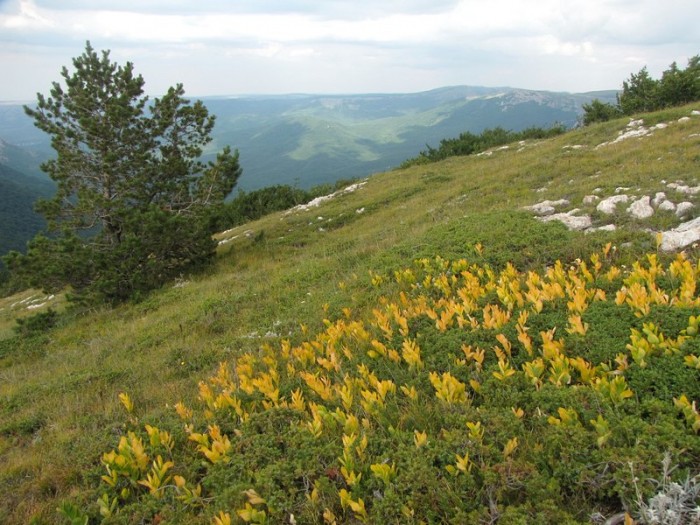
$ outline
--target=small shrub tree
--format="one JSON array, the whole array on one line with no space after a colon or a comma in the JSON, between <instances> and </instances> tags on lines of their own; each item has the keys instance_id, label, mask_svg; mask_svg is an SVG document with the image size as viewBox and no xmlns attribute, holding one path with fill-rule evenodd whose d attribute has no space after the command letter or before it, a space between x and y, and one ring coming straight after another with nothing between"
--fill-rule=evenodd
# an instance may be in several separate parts
<instances>
[{"instance_id":1,"label":"small shrub tree","mask_svg":"<svg viewBox=\"0 0 700 525\"><path fill-rule=\"evenodd\" d=\"M598 99L594 99L590 104L583 104L584 113L582 119L583 125L588 125L597 122L604 122L622 116L620 108L612 104L603 102Z\"/></svg>"},{"instance_id":2,"label":"small shrub tree","mask_svg":"<svg viewBox=\"0 0 700 525\"><path fill-rule=\"evenodd\" d=\"M654 111L669 107L677 106L700 100L700 54L688 59L688 66L684 69L680 69L674 61L662 74L661 79L656 80L651 77L646 67L642 68L637 74L631 74L629 79L623 81L622 91L617 95L617 105L608 104L596 99L589 104L584 104L582 122L586 125L596 122L602 122L624 115Z\"/></svg>"},{"instance_id":3,"label":"small shrub tree","mask_svg":"<svg viewBox=\"0 0 700 525\"><path fill-rule=\"evenodd\" d=\"M628 80L623 81L623 87L622 92L618 97L618 104L624 114L629 115L635 113L654 111L658 106L657 94L658 90L658 82L650 76L646 67L644 67L636 74L632 74Z\"/></svg>"},{"instance_id":4,"label":"small shrub tree","mask_svg":"<svg viewBox=\"0 0 700 525\"><path fill-rule=\"evenodd\" d=\"M24 107L37 127L49 134L57 156L42 165L42 169L58 184L55 198L39 202L37 208L48 220L50 236L40 235L28 244L27 256L14 252L5 257L10 270L26 276L31 285L54 290L70 284L75 297L119 301L160 285L185 269L205 261L213 255L215 246L207 225L207 209L221 204L234 187L241 172L237 153L226 147L208 165L199 160L216 120L199 100L193 104L185 99L182 84L169 88L165 95L150 102L143 93L144 79L135 75L132 63L122 66L110 61L108 50L98 54L88 42L84 53L73 61L74 73L64 67L61 73L66 86L54 81L49 97L39 94L36 108Z\"/></svg>"},{"instance_id":5,"label":"small shrub tree","mask_svg":"<svg viewBox=\"0 0 700 525\"><path fill-rule=\"evenodd\" d=\"M676 106L686 104L700 99L700 54L689 60L686 69L679 69L674 61L671 65L668 70L664 71L658 85L658 102L660 107L665 107Z\"/></svg>"}]
</instances>

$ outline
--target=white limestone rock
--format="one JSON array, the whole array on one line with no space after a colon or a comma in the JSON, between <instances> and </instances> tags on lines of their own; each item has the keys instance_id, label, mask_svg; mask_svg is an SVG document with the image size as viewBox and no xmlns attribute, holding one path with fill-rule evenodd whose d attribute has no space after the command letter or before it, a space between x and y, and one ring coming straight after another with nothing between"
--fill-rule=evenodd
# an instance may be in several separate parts
<instances>
[{"instance_id":1,"label":"white limestone rock","mask_svg":"<svg viewBox=\"0 0 700 525\"><path fill-rule=\"evenodd\" d=\"M608 231L608 232L617 230L617 226L614 224L607 224L609 225L605 225L598 227L594 227L586 230L585 233L591 233L599 231Z\"/></svg>"},{"instance_id":2,"label":"white limestone rock","mask_svg":"<svg viewBox=\"0 0 700 525\"><path fill-rule=\"evenodd\" d=\"M629 197L625 194L621 194L619 195L615 195L604 199L599 202L596 208L599 212L609 215L614 214L617 204L622 203L628 203Z\"/></svg>"},{"instance_id":3,"label":"white limestone rock","mask_svg":"<svg viewBox=\"0 0 700 525\"><path fill-rule=\"evenodd\" d=\"M667 184L667 187L673 189L678 192L689 195L694 195L700 192L700 186L693 187L686 185L679 181L680 182L675 182Z\"/></svg>"},{"instance_id":4,"label":"white limestone rock","mask_svg":"<svg viewBox=\"0 0 700 525\"><path fill-rule=\"evenodd\" d=\"M629 206L627 210L633 218L638 219L645 219L650 217L654 215L654 210L651 205L649 196L643 196L643 197L635 201Z\"/></svg>"},{"instance_id":5,"label":"white limestone rock","mask_svg":"<svg viewBox=\"0 0 700 525\"><path fill-rule=\"evenodd\" d=\"M611 142L613 144L632 138L640 138L651 134L651 131L649 129L642 127L636 127L622 133Z\"/></svg>"},{"instance_id":6,"label":"white limestone rock","mask_svg":"<svg viewBox=\"0 0 700 525\"><path fill-rule=\"evenodd\" d=\"M693 203L686 201L677 204L675 212L678 217L682 217L688 215L692 211L694 207Z\"/></svg>"},{"instance_id":7,"label":"white limestone rock","mask_svg":"<svg viewBox=\"0 0 700 525\"><path fill-rule=\"evenodd\" d=\"M588 205L593 204L599 200L601 198L596 195L587 195L583 197L582 202L584 205Z\"/></svg>"},{"instance_id":8,"label":"white limestone rock","mask_svg":"<svg viewBox=\"0 0 700 525\"><path fill-rule=\"evenodd\" d=\"M681 224L677 227L671 230L663 232L660 245L660 249L664 251L675 251L686 247L700 240L700 217Z\"/></svg>"},{"instance_id":9,"label":"white limestone rock","mask_svg":"<svg viewBox=\"0 0 700 525\"><path fill-rule=\"evenodd\" d=\"M586 230L592 226L592 221L589 215L576 216L575 214L581 210L575 209L568 212L555 214L536 218L543 222L548 222L556 220L562 222L568 229L577 231Z\"/></svg>"},{"instance_id":10,"label":"white limestone rock","mask_svg":"<svg viewBox=\"0 0 700 525\"><path fill-rule=\"evenodd\" d=\"M566 206L570 204L569 200L564 199L554 200L546 200L536 204L529 206L524 207L524 209L534 212L536 215L541 216L551 215L556 211L555 207Z\"/></svg>"},{"instance_id":11,"label":"white limestone rock","mask_svg":"<svg viewBox=\"0 0 700 525\"><path fill-rule=\"evenodd\" d=\"M653 206L659 208L660 204L668 200L665 193L663 192L657 192L654 197L652 201Z\"/></svg>"},{"instance_id":12,"label":"white limestone rock","mask_svg":"<svg viewBox=\"0 0 700 525\"><path fill-rule=\"evenodd\" d=\"M672 212L676 210L676 206L673 202L668 200L664 200L664 201L660 203L657 207L658 210L663 211L672 211Z\"/></svg>"}]
</instances>

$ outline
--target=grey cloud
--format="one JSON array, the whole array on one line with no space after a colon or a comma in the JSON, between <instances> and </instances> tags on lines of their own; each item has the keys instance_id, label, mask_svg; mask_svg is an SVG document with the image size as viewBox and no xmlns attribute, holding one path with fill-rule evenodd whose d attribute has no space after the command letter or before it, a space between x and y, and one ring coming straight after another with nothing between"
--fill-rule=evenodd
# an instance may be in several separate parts
<instances>
[{"instance_id":1,"label":"grey cloud","mask_svg":"<svg viewBox=\"0 0 700 525\"><path fill-rule=\"evenodd\" d=\"M329 18L361 19L381 15L406 13L410 14L433 13L448 10L458 4L460 0L386 0L379 2L372 0L344 0L328 1L306 0L277 0L262 2L258 0L239 0L235 2L228 0L208 0L197 2L186 0L125 0L96 3L92 0L35 0L36 5L41 8L64 11L75 10L98 11L125 11L167 14L200 14L210 12L272 14L307 14L323 19ZM16 0L7 4L17 4Z\"/></svg>"}]
</instances>

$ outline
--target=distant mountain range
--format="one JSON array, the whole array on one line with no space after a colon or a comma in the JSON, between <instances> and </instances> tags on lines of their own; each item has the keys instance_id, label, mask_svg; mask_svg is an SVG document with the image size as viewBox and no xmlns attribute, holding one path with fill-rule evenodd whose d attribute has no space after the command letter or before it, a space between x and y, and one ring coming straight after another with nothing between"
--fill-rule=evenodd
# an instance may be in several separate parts
<instances>
[{"instance_id":1,"label":"distant mountain range","mask_svg":"<svg viewBox=\"0 0 700 525\"><path fill-rule=\"evenodd\" d=\"M293 95L270 97L203 98L211 112L217 115L213 147L218 149L227 143L240 149L243 172L239 187L249 189L283 183L307 187L344 178L360 177L395 167L405 160L418 154L426 145L437 146L441 139L456 136L465 131L478 132L498 126L517 131L530 126L549 126L558 123L571 127L576 125L582 112L581 105L594 99L615 100L616 91L579 94L557 93L505 88L491 88L459 86L412 94L314 95Z\"/></svg>"},{"instance_id":2,"label":"distant mountain range","mask_svg":"<svg viewBox=\"0 0 700 525\"><path fill-rule=\"evenodd\" d=\"M212 156L226 144L240 150L243 173L237 187L247 191L277 184L289 184L305 188L346 178L357 178L395 167L408 158L415 156L428 145L438 146L440 139L454 137L465 131L477 132L498 126L515 131L532 126L547 127L557 123L572 127L576 125L582 112L581 106L595 98L614 102L616 91L575 94L525 90L521 89L456 86L409 94L306 95L207 97L202 99L217 120L207 155ZM49 195L53 189L52 182L40 171L39 164L52 155L48 136L34 127L31 119L25 115L21 104L0 102L0 255L10 249L21 249L26 241L43 227L43 221L32 211L31 204L37 197Z\"/></svg>"}]
</instances>

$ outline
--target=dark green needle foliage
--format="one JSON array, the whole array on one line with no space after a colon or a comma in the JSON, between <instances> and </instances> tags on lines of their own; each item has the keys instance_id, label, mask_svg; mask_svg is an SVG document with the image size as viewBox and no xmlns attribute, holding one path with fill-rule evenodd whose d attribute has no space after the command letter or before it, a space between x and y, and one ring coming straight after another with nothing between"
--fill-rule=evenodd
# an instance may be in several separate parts
<instances>
[{"instance_id":1,"label":"dark green needle foliage","mask_svg":"<svg viewBox=\"0 0 700 525\"><path fill-rule=\"evenodd\" d=\"M137 296L210 259L216 247L208 227L207 217L233 189L241 172L237 152L225 146L214 162L204 163L199 159L209 141L215 119L200 101L192 103L185 98L182 84L169 88L165 95L152 101L144 94L144 81L130 62L120 65L110 61L108 50L97 54L88 41L84 53L73 60L73 72L64 67L61 73L64 85L54 81L49 97L39 94L36 108L24 107L36 126L50 135L56 156L41 167L58 184L55 198L39 202L37 208L47 219L50 231L28 243L27 256L14 252L5 258L11 270L25 276L30 283L52 291L70 285L74 298L86 301L103 300L114 302Z\"/></svg>"},{"instance_id":2,"label":"dark green needle foliage","mask_svg":"<svg viewBox=\"0 0 700 525\"><path fill-rule=\"evenodd\" d=\"M582 124L586 125L596 122L603 122L626 115L630 116L638 113L656 111L661 109L683 105L700 99L700 54L690 58L686 68L681 70L674 61L662 74L662 78L656 80L652 78L645 66L638 73L630 75L629 79L623 81L622 90L618 95L617 105L613 105L596 99L589 104L583 104Z\"/></svg>"}]
</instances>

